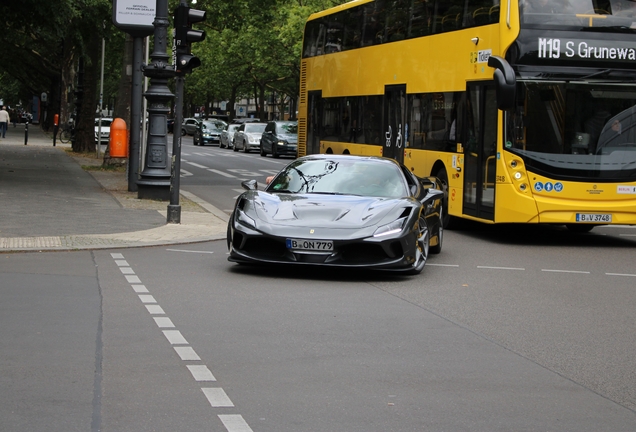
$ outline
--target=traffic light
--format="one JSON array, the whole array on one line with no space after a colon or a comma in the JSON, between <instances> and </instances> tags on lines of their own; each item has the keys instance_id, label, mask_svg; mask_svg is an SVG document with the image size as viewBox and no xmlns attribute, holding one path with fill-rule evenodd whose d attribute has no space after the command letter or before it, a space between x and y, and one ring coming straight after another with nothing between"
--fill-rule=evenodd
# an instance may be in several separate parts
<instances>
[{"instance_id":1,"label":"traffic light","mask_svg":"<svg viewBox=\"0 0 636 432\"><path fill-rule=\"evenodd\" d=\"M197 30L191 28L192 24L206 20L206 12L199 10L193 9L182 3L176 8L174 16L175 38L175 47L176 51L175 62L177 73L182 74L190 72L201 64L200 59L192 54L190 47L191 43L203 41L205 38L205 31Z\"/></svg>"}]
</instances>

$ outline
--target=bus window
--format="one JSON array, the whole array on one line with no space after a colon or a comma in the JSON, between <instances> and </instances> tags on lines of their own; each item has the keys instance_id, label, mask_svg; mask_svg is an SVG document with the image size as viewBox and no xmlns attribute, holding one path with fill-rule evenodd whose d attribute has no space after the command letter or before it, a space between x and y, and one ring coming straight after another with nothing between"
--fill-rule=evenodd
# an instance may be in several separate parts
<instances>
[{"instance_id":1,"label":"bus window","mask_svg":"<svg viewBox=\"0 0 636 432\"><path fill-rule=\"evenodd\" d=\"M455 151L458 140L458 102L461 98L462 92L448 92L440 93L410 95L409 102L410 109L409 118L409 142L411 147L421 149L445 151Z\"/></svg>"}]
</instances>

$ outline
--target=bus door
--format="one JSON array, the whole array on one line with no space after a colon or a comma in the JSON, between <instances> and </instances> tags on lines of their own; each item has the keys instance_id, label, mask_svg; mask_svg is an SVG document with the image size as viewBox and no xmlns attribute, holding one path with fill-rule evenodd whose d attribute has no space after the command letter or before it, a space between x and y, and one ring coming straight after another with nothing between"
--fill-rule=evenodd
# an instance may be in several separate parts
<instances>
[{"instance_id":1,"label":"bus door","mask_svg":"<svg viewBox=\"0 0 636 432\"><path fill-rule=\"evenodd\" d=\"M497 134L497 122L498 116L494 84L468 85L463 136L464 142L464 181L463 214L494 221L495 188L496 182Z\"/></svg>"},{"instance_id":2,"label":"bus door","mask_svg":"<svg viewBox=\"0 0 636 432\"><path fill-rule=\"evenodd\" d=\"M383 130L384 136L381 137L384 143L383 156L393 158L403 164L404 154L404 149L408 131L406 123L406 85L392 85L385 87L384 109L383 122Z\"/></svg>"},{"instance_id":3,"label":"bus door","mask_svg":"<svg viewBox=\"0 0 636 432\"><path fill-rule=\"evenodd\" d=\"M322 91L310 91L308 94L307 117L306 153L307 154L320 154L320 137L321 135L320 130L322 123Z\"/></svg>"}]
</instances>

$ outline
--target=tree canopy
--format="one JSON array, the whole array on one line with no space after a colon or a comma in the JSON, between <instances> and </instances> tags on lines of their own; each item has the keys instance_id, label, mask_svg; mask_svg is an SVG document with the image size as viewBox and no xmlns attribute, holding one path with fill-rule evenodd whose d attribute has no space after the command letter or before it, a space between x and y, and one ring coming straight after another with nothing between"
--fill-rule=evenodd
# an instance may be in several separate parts
<instances>
[{"instance_id":1,"label":"tree canopy","mask_svg":"<svg viewBox=\"0 0 636 432\"><path fill-rule=\"evenodd\" d=\"M40 118L43 129L49 129L54 114L59 114L63 123L75 112L78 119L74 151L95 151L93 124L99 101L102 40L106 48L104 71L104 103L113 106L118 99L128 104L130 90L124 92L126 67L125 34L112 24L112 0L59 0L48 2L37 0L23 0L19 2L1 2L0 10L5 26L0 36L0 44L3 48L3 60L0 64L0 97L7 106L27 106L34 96L47 92L48 101ZM192 52L201 59L201 66L186 78L185 106L209 106L214 101L229 101L232 113L234 103L243 96L257 101L257 105L262 109L265 97L274 91L283 100L296 100L299 92L299 66L304 24L309 14L346 2L342 0L200 0L189 7L206 11L207 19L194 27L206 31L206 40L192 45ZM169 12L175 9L180 0L169 0Z\"/></svg>"}]
</instances>

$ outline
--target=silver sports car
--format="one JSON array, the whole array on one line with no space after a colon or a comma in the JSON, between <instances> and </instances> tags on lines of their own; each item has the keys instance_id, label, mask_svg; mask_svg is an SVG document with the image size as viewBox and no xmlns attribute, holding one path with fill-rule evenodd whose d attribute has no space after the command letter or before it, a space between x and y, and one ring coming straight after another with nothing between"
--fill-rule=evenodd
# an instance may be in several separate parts
<instances>
[{"instance_id":1,"label":"silver sports car","mask_svg":"<svg viewBox=\"0 0 636 432\"><path fill-rule=\"evenodd\" d=\"M294 160L278 173L261 192L255 179L241 183L247 191L239 196L228 224L227 239L229 251L229 261L240 263L294 264L365 268L419 274L423 269L429 254L441 252L443 232L441 221L443 192L437 178L419 178L393 159L344 155L311 155Z\"/></svg>"}]
</instances>

